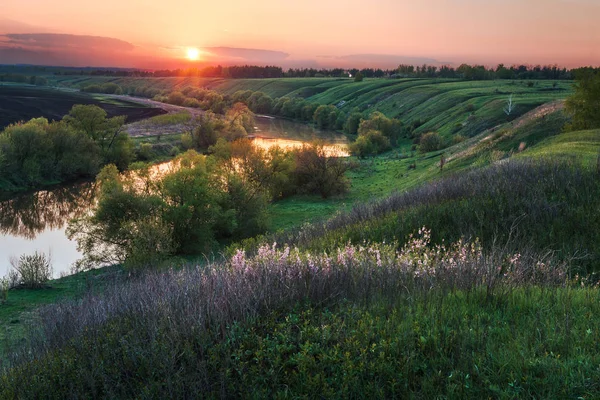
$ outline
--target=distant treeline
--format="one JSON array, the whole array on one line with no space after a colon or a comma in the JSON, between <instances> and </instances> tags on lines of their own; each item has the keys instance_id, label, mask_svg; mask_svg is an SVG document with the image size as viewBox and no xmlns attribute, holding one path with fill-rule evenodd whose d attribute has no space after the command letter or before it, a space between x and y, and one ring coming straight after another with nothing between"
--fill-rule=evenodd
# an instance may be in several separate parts
<instances>
[{"instance_id":1,"label":"distant treeline","mask_svg":"<svg viewBox=\"0 0 600 400\"><path fill-rule=\"evenodd\" d=\"M300 68L284 70L280 67L272 66L212 66L201 68L150 71L134 70L100 69L96 70L84 69L61 70L54 72L55 75L80 75L126 77L203 77L226 78L292 78L353 77L360 73L364 78L448 78L472 80L485 80L504 79L569 80L574 79L580 71L600 70L600 68L585 67L573 69L562 68L555 65L536 66L520 65L507 66L500 64L495 67L488 67L481 65L475 65L463 64L456 68L449 66L437 66L424 64L420 66L404 64L395 69L352 68L348 69L337 68L329 69Z\"/></svg>"}]
</instances>

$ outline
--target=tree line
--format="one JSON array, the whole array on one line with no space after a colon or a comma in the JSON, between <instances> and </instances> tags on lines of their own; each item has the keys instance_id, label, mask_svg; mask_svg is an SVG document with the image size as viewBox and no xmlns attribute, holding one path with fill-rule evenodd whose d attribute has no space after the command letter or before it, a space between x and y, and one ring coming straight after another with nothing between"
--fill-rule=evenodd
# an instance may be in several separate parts
<instances>
[{"instance_id":1,"label":"tree line","mask_svg":"<svg viewBox=\"0 0 600 400\"><path fill-rule=\"evenodd\" d=\"M582 71L596 68L584 67L569 69L555 65L510 65L500 64L496 66L472 65L464 63L457 67L446 65L439 66L426 64L420 65L401 64L396 69L366 68L290 68L284 71L282 67L272 66L254 66L250 65L225 67L220 65L200 68L193 68L166 70L154 70L88 69L70 69L54 71L54 75L79 75L125 77L195 77L247 79L256 78L343 78L354 77L359 74L365 78L439 78L477 80L483 80L506 79L511 80L524 79L547 80L568 80L575 79L576 75Z\"/></svg>"}]
</instances>

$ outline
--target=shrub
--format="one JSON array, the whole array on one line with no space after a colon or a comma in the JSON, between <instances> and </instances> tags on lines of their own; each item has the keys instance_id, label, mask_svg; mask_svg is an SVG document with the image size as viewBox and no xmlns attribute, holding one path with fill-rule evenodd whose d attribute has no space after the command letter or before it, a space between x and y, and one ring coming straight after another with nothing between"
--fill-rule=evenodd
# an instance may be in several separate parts
<instances>
[{"instance_id":1,"label":"shrub","mask_svg":"<svg viewBox=\"0 0 600 400\"><path fill-rule=\"evenodd\" d=\"M139 148L138 153L138 158L144 161L148 161L152 159L154 155L153 147L151 143L142 143Z\"/></svg>"},{"instance_id":2,"label":"shrub","mask_svg":"<svg viewBox=\"0 0 600 400\"><path fill-rule=\"evenodd\" d=\"M52 273L51 258L42 253L35 252L33 255L22 255L18 258L11 258L10 262L14 270L17 274L17 281L19 286L30 288L38 288L43 286L46 282L52 278Z\"/></svg>"},{"instance_id":3,"label":"shrub","mask_svg":"<svg viewBox=\"0 0 600 400\"><path fill-rule=\"evenodd\" d=\"M331 196L344 193L348 190L349 184L345 174L349 167L347 163L343 158L335 157L329 157L321 143L314 143L311 145L305 145L300 149L296 151L296 167L294 173L297 179L298 185L301 191L308 193L320 194L322 198L327 198Z\"/></svg>"},{"instance_id":4,"label":"shrub","mask_svg":"<svg viewBox=\"0 0 600 400\"><path fill-rule=\"evenodd\" d=\"M350 145L350 151L352 154L362 158L379 154L390 149L391 147L390 140L377 130L370 130L360 135L355 142Z\"/></svg>"},{"instance_id":5,"label":"shrub","mask_svg":"<svg viewBox=\"0 0 600 400\"><path fill-rule=\"evenodd\" d=\"M452 140L453 144L458 144L463 142L467 139L465 137L459 134L460 135L455 135Z\"/></svg>"},{"instance_id":6,"label":"shrub","mask_svg":"<svg viewBox=\"0 0 600 400\"><path fill-rule=\"evenodd\" d=\"M188 132L189 133L183 133L180 138L183 149L186 150L193 148L194 144L193 138L192 134Z\"/></svg>"},{"instance_id":7,"label":"shrub","mask_svg":"<svg viewBox=\"0 0 600 400\"><path fill-rule=\"evenodd\" d=\"M423 135L422 136L419 142L419 150L423 153L439 150L439 149L443 148L443 141L439 133L435 132L430 132Z\"/></svg>"},{"instance_id":8,"label":"shrub","mask_svg":"<svg viewBox=\"0 0 600 400\"><path fill-rule=\"evenodd\" d=\"M197 99L193 98L186 98L184 102L183 101L183 106L188 107L196 108L200 108L200 103Z\"/></svg>"},{"instance_id":9,"label":"shrub","mask_svg":"<svg viewBox=\"0 0 600 400\"><path fill-rule=\"evenodd\" d=\"M9 277L4 277L0 279L0 301L2 304L6 303L6 302L8 298L8 294L10 287Z\"/></svg>"}]
</instances>

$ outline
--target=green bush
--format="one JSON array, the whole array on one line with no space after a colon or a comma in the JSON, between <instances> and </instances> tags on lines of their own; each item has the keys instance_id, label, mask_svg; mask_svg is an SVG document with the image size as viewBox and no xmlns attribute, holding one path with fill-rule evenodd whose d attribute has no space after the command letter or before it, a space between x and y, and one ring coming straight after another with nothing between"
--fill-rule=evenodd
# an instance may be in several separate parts
<instances>
[{"instance_id":1,"label":"green bush","mask_svg":"<svg viewBox=\"0 0 600 400\"><path fill-rule=\"evenodd\" d=\"M138 159L142 160L143 161L147 161L151 160L154 156L154 154L153 147L151 143L141 143L138 152Z\"/></svg>"},{"instance_id":2,"label":"green bush","mask_svg":"<svg viewBox=\"0 0 600 400\"><path fill-rule=\"evenodd\" d=\"M375 130L371 130L360 135L355 142L350 145L350 153L362 158L379 154L390 149L391 147L389 139L383 135L380 131Z\"/></svg>"},{"instance_id":3,"label":"green bush","mask_svg":"<svg viewBox=\"0 0 600 400\"><path fill-rule=\"evenodd\" d=\"M444 147L443 140L440 135L436 132L429 132L422 135L419 141L419 150L423 153L439 150Z\"/></svg>"}]
</instances>

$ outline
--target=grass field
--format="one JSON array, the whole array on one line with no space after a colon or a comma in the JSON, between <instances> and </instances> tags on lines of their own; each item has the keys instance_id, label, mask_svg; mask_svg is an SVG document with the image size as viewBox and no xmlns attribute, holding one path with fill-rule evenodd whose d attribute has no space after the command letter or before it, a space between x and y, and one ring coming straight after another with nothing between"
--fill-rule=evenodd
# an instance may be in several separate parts
<instances>
[{"instance_id":1,"label":"grass field","mask_svg":"<svg viewBox=\"0 0 600 400\"><path fill-rule=\"evenodd\" d=\"M486 81L463 81L443 79L367 79L362 82L355 82L351 79L317 78L251 79L191 78L121 78L99 77L49 77L52 84L75 88L79 88L92 83L112 82L121 86L125 93L133 93L137 87L168 91L181 90L187 87L205 87L226 94L232 94L239 90L261 91L274 98L285 96L301 97L310 102L336 105L343 101L342 111L348 112L355 108L366 112L380 111L389 117L397 117L407 125L418 121L422 123L415 133L437 131L445 137L455 134L471 137L484 130L514 119L544 103L564 98L571 93L573 81L510 81L506 80ZM503 110L511 94L516 107L508 118Z\"/></svg>"},{"instance_id":2,"label":"grass field","mask_svg":"<svg viewBox=\"0 0 600 400\"><path fill-rule=\"evenodd\" d=\"M96 271L51 282L52 289L10 292L8 303L0 306L0 342L6 347L23 336L40 340L35 362L21 361L21 365L0 375L0 396L28 398L51 386L54 397L191 397L200 393L209 398L228 397L433 398L597 398L600 394L598 366L598 287L593 285L600 258L598 223L600 130L563 132L567 118L561 101L571 90L570 83L493 81L471 82L436 80L368 80L358 83L345 79L234 80L187 78L118 79L60 76L60 84L73 87L111 80L123 87L146 86L169 90L197 84L230 94L238 90L261 90L272 96L297 95L325 105L346 101L342 109L379 110L408 124L421 121L418 131L438 130L448 141L458 133L466 139L439 151L423 154L413 151L408 138L389 153L358 161L348 174L352 186L345 196L324 200L315 196L296 196L272 204L273 227L266 240L299 247L297 258L264 247L256 253L256 242L248 241L247 256L237 252L238 261L210 269L192 262L188 270L173 260L173 268L129 278L116 267L111 271ZM420 242L406 239L424 225L431 229L431 243L447 246L456 241L479 239L483 254L468 246L445 257L438 246L423 252ZM26 336L25 328L39 306L80 297L91 287L101 289L77 302L47 308L40 314L43 336ZM135 138L137 144L150 141L156 151L177 146L177 136ZM429 271L405 278L406 269L395 269L392 259L406 253L413 272L434 265ZM502 111L511 93L517 106L509 117ZM188 116L157 117L148 123L167 124ZM474 264L456 269L456 260L462 256ZM592 277L591 283L574 275L576 271ZM439 164L442 153L447 161L442 171ZM561 279L544 281L546 275Z\"/></svg>"}]
</instances>

